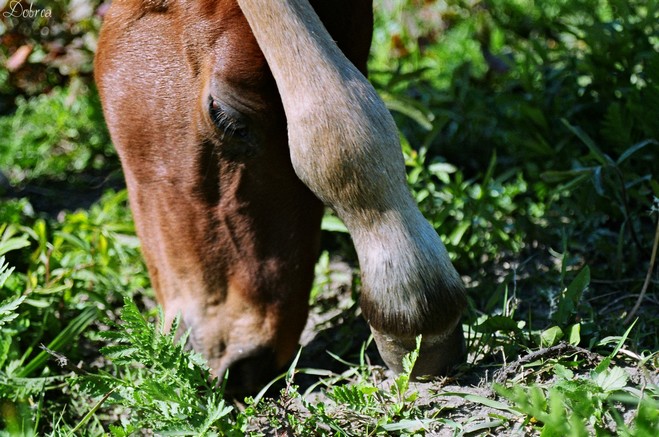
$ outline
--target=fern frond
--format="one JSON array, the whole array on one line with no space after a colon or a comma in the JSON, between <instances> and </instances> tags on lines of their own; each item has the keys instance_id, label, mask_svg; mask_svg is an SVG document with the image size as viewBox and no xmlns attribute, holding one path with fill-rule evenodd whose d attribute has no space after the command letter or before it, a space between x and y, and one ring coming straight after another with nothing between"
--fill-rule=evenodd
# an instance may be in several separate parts
<instances>
[{"instance_id":1,"label":"fern frond","mask_svg":"<svg viewBox=\"0 0 659 437\"><path fill-rule=\"evenodd\" d=\"M335 386L330 393L328 391L328 397L337 403L346 404L352 409L359 412L363 412L371 409L377 405L377 401L374 396L378 390L377 388L366 384L360 384L356 385L351 385Z\"/></svg>"},{"instance_id":2,"label":"fern frond","mask_svg":"<svg viewBox=\"0 0 659 437\"><path fill-rule=\"evenodd\" d=\"M7 323L15 319L20 314L16 310L22 303L27 296L23 295L17 298L13 299L8 299L4 301L0 302L0 327Z\"/></svg>"},{"instance_id":3,"label":"fern frond","mask_svg":"<svg viewBox=\"0 0 659 437\"><path fill-rule=\"evenodd\" d=\"M232 411L233 407L226 405L225 401L215 393L208 397L206 408L206 419L200 428L196 430L200 435L206 435L207 432L211 431L212 427L222 423L222 420L227 418Z\"/></svg>"},{"instance_id":4,"label":"fern frond","mask_svg":"<svg viewBox=\"0 0 659 437\"><path fill-rule=\"evenodd\" d=\"M131 363L134 361L139 350L136 346L120 344L114 344L116 345L111 345L101 348L101 353L116 364L119 365L126 365Z\"/></svg>"},{"instance_id":5,"label":"fern frond","mask_svg":"<svg viewBox=\"0 0 659 437\"><path fill-rule=\"evenodd\" d=\"M25 295L14 298L10 298L0 302L0 326L1 326L13 320L18 316L17 309L25 299ZM13 267L10 268L5 262L5 258L3 255L0 259L0 289L12 273L14 269Z\"/></svg>"},{"instance_id":6,"label":"fern frond","mask_svg":"<svg viewBox=\"0 0 659 437\"><path fill-rule=\"evenodd\" d=\"M632 141L631 135L633 124L629 118L627 113L617 101L608 105L607 109L601 124L601 132L604 138L613 146L620 147L628 146Z\"/></svg>"},{"instance_id":7,"label":"fern frond","mask_svg":"<svg viewBox=\"0 0 659 437\"><path fill-rule=\"evenodd\" d=\"M5 262L5 257L3 256L1 257L0 258L0 287L2 287L6 281L13 271L14 270L13 266L11 269Z\"/></svg>"},{"instance_id":8,"label":"fern frond","mask_svg":"<svg viewBox=\"0 0 659 437\"><path fill-rule=\"evenodd\" d=\"M103 337L112 340L113 344L102 348L102 353L113 361L120 373L120 377L97 380L93 378L87 383L115 391L107 402L121 404L131 411L130 423L123 429L150 429L158 434L197 435L220 435L222 430L231 428L233 422L230 416L233 409L225 404L222 398L223 394L213 383L209 367L200 355L184 349L188 334L177 340L176 331L180 325L180 317L176 317L168 333L161 310L158 326L148 322L131 299L126 298L120 317L121 323L111 323L113 334L103 333ZM123 435L119 430L114 429L114 435Z\"/></svg>"}]
</instances>

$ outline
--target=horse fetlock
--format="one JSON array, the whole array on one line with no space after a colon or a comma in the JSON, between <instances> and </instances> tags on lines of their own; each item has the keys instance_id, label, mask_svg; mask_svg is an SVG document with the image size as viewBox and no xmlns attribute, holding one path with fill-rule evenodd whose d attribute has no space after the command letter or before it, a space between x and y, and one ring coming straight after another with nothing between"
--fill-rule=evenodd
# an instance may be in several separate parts
<instances>
[{"instance_id":1,"label":"horse fetlock","mask_svg":"<svg viewBox=\"0 0 659 437\"><path fill-rule=\"evenodd\" d=\"M461 346L462 338L461 330L457 333L460 317L466 306L465 290L460 277L451 263L445 248L435 231L418 212L413 214L408 211L409 215L389 214L380 224L352 233L362 270L362 294L360 302L363 314L371 327L384 360L393 370L400 369L400 361L403 355L414 349L414 338L420 334L425 335L421 368L424 374L442 372L453 362L449 357L454 357Z\"/></svg>"},{"instance_id":2,"label":"horse fetlock","mask_svg":"<svg viewBox=\"0 0 659 437\"><path fill-rule=\"evenodd\" d=\"M367 320L379 330L400 335L414 336L420 333L442 333L454 327L466 305L464 287L461 279L451 262L444 246L436 232L417 210L415 214L404 215L396 213L383 214L381 222L370 227L364 226L360 229L351 229L362 272L362 309Z\"/></svg>"}]
</instances>

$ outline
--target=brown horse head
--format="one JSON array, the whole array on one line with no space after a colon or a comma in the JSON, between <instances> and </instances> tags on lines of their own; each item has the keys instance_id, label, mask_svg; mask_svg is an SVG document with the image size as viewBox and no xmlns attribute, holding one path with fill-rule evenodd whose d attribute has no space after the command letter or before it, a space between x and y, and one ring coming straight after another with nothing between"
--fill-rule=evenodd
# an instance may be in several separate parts
<instances>
[{"instance_id":1,"label":"brown horse head","mask_svg":"<svg viewBox=\"0 0 659 437\"><path fill-rule=\"evenodd\" d=\"M455 329L465 302L461 284L435 232L421 216L406 189L402 159L393 121L364 76L372 28L371 1L343 0L328 2L297 0L269 2L220 0L126 0L113 2L101 32L95 68L106 119L125 172L131 206L154 288L169 323L180 314L193 348L204 355L217 376L229 369L231 390L255 391L292 357L308 314L308 296L318 250L323 202L335 209L349 227L358 252L364 281L362 307L387 362L394 367L416 333L426 334L445 357L433 358L429 371L445 368L459 354L461 334Z\"/></svg>"}]
</instances>

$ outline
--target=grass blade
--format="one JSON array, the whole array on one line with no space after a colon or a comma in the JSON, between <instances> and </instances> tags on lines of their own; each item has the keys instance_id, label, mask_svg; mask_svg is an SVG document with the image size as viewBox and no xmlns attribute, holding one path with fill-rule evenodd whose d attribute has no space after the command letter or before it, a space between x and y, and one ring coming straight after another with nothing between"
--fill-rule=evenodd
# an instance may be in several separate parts
<instances>
[{"instance_id":1,"label":"grass blade","mask_svg":"<svg viewBox=\"0 0 659 437\"><path fill-rule=\"evenodd\" d=\"M63 330L47 346L47 348L54 351L59 351L65 345L74 342L79 335L96 319L98 312L95 307L87 307ZM50 355L45 351L41 351L38 355L27 364L23 368L17 376L25 378L44 365Z\"/></svg>"}]
</instances>

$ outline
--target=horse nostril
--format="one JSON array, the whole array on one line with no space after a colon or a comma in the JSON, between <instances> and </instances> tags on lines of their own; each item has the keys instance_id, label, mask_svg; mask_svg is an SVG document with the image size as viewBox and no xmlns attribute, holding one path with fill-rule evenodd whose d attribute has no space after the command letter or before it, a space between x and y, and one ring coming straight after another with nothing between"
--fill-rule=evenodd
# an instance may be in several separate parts
<instances>
[{"instance_id":1,"label":"horse nostril","mask_svg":"<svg viewBox=\"0 0 659 437\"><path fill-rule=\"evenodd\" d=\"M240 355L236 360L229 365L229 372L226 390L227 393L234 396L255 394L259 390L276 375L277 370L275 362L275 353L273 349L265 347L261 347Z\"/></svg>"}]
</instances>

